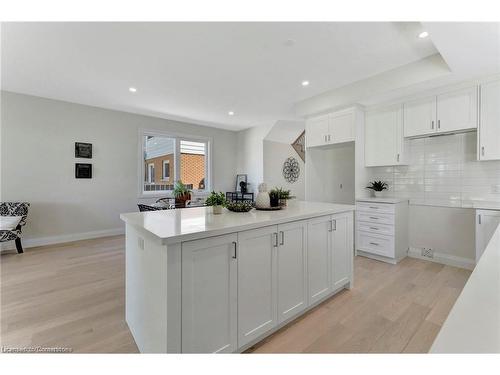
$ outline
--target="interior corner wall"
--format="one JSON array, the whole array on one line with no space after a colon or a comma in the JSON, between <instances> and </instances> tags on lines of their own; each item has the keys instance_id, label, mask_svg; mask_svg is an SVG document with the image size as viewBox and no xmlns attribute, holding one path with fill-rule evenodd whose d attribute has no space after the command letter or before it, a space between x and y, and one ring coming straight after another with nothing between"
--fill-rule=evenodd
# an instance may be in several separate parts
<instances>
[{"instance_id":1,"label":"interior corner wall","mask_svg":"<svg viewBox=\"0 0 500 375\"><path fill-rule=\"evenodd\" d=\"M263 181L267 182L268 189L272 189L274 187L280 187L291 191L292 196L294 196L299 200L305 200L305 164L290 144L264 140L263 147ZM293 157L298 161L300 169L300 174L298 180L293 183L286 182L282 172L283 164L288 157Z\"/></svg>"},{"instance_id":2,"label":"interior corner wall","mask_svg":"<svg viewBox=\"0 0 500 375\"><path fill-rule=\"evenodd\" d=\"M28 201L31 205L28 217L28 223L23 231L26 246L62 242L123 232L125 226L119 217L120 213L137 211L137 203L145 200L139 199L138 182L139 129L157 130L212 138L212 171L213 189L223 191L233 191L236 172L237 132L201 126L158 118L144 116L3 91L1 107L1 201ZM74 145L77 141L93 143L93 159L76 159L74 155ZM74 179L75 162L93 163L93 179Z\"/></svg>"}]
</instances>

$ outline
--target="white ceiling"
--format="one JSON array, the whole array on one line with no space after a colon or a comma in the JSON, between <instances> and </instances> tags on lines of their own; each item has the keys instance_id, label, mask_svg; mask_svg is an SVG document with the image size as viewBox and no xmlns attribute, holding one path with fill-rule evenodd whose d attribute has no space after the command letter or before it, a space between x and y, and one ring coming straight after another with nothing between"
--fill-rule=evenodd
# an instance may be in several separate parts
<instances>
[{"instance_id":1,"label":"white ceiling","mask_svg":"<svg viewBox=\"0 0 500 375\"><path fill-rule=\"evenodd\" d=\"M278 120L297 120L293 104L305 99L422 59L437 53L431 38L421 39L415 37L423 27L418 23L337 23L326 23L2 23L2 89L6 90L102 107L189 121L201 124L237 130L253 126L273 124ZM134 95L127 90L131 85L139 90ZM301 80L310 80L309 87L301 87ZM235 111L235 116L227 116L230 110Z\"/></svg>"}]
</instances>

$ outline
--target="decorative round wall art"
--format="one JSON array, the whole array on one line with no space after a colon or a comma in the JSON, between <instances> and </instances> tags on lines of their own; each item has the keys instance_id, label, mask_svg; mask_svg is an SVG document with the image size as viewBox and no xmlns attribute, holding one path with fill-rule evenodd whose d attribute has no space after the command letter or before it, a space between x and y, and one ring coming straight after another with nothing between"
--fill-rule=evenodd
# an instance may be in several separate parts
<instances>
[{"instance_id":1,"label":"decorative round wall art","mask_svg":"<svg viewBox=\"0 0 500 375\"><path fill-rule=\"evenodd\" d=\"M292 183L296 182L298 179L300 175L300 166L298 162L295 158L291 157L289 157L284 161L282 172L284 177L287 182Z\"/></svg>"}]
</instances>

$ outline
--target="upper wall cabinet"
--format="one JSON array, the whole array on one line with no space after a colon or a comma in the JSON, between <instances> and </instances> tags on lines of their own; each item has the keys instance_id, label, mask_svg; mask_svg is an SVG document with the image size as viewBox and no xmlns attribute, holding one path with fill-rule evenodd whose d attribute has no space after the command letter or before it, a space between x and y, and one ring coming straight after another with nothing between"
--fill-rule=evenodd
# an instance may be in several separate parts
<instances>
[{"instance_id":1,"label":"upper wall cabinet","mask_svg":"<svg viewBox=\"0 0 500 375\"><path fill-rule=\"evenodd\" d=\"M400 165L405 164L404 149L403 126L403 114L402 105L396 105L373 111L367 112L365 116L365 167L383 166Z\"/></svg>"},{"instance_id":2,"label":"upper wall cabinet","mask_svg":"<svg viewBox=\"0 0 500 375\"><path fill-rule=\"evenodd\" d=\"M436 97L430 97L429 98L421 99L405 103L403 111L404 113L404 136L407 137L420 136L434 133L436 130Z\"/></svg>"},{"instance_id":3,"label":"upper wall cabinet","mask_svg":"<svg viewBox=\"0 0 500 375\"><path fill-rule=\"evenodd\" d=\"M348 109L311 118L306 121L306 147L309 148L353 141L355 140L356 118L356 110L353 108Z\"/></svg>"},{"instance_id":4,"label":"upper wall cabinet","mask_svg":"<svg viewBox=\"0 0 500 375\"><path fill-rule=\"evenodd\" d=\"M480 122L478 136L478 160L500 160L500 80L496 80L494 81L486 82L480 86Z\"/></svg>"},{"instance_id":5,"label":"upper wall cabinet","mask_svg":"<svg viewBox=\"0 0 500 375\"><path fill-rule=\"evenodd\" d=\"M413 137L429 135L439 133L446 133L464 130L469 130L477 128L477 87L474 86L447 93L404 103L404 137Z\"/></svg>"}]
</instances>

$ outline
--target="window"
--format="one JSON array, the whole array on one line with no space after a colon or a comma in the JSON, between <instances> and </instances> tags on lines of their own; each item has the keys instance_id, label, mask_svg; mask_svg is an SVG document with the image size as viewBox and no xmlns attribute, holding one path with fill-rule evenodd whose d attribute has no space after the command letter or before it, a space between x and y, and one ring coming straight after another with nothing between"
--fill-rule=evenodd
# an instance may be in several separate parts
<instances>
[{"instance_id":1,"label":"window","mask_svg":"<svg viewBox=\"0 0 500 375\"><path fill-rule=\"evenodd\" d=\"M162 179L164 180L168 180L170 176L170 161L168 160L163 160L163 172Z\"/></svg>"},{"instance_id":2,"label":"window","mask_svg":"<svg viewBox=\"0 0 500 375\"><path fill-rule=\"evenodd\" d=\"M142 195L170 195L175 185L175 181L181 180L187 187L195 192L209 191L209 185L210 181L209 174L209 140L192 137L164 135L160 133L153 133L145 132L141 134L141 161L142 177L140 185Z\"/></svg>"}]
</instances>

